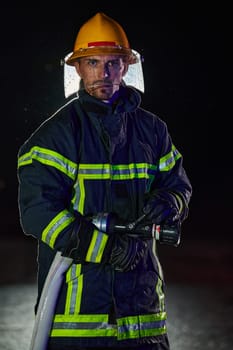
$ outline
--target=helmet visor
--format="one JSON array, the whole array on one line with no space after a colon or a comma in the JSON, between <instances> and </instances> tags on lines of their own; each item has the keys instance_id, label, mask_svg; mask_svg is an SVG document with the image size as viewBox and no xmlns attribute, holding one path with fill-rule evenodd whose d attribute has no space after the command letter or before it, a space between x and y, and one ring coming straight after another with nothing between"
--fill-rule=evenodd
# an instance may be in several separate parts
<instances>
[{"instance_id":1,"label":"helmet visor","mask_svg":"<svg viewBox=\"0 0 233 350\"><path fill-rule=\"evenodd\" d=\"M78 59L74 57L74 53L70 53L64 57L64 89L65 97L67 98L72 95L78 92L80 85L80 78L76 71L75 67L69 62L73 61ZM135 58L136 64L129 64L128 71L124 77L124 81L126 85L135 87L138 90L144 93L144 78L142 66L142 62L141 55L135 50L130 50ZM86 57L84 55L78 57ZM118 54L120 54L118 49ZM73 58L71 61L71 56ZM112 50L111 53L112 55ZM121 54L122 56L122 51ZM103 55L103 51L102 52Z\"/></svg>"}]
</instances>

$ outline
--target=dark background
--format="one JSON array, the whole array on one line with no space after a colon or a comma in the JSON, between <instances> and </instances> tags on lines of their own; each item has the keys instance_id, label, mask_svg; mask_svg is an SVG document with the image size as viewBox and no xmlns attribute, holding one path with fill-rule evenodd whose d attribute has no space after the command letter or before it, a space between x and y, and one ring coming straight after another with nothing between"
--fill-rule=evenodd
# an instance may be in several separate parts
<instances>
[{"instance_id":1,"label":"dark background","mask_svg":"<svg viewBox=\"0 0 233 350\"><path fill-rule=\"evenodd\" d=\"M186 2L173 1L154 2L144 1L139 5L133 2L119 1L91 1L87 2L69 1L64 3L44 4L30 6L6 4L1 9L0 20L1 38L0 76L1 88L1 126L0 149L1 168L0 179L0 197L1 239L10 241L9 252L13 247L14 252L19 251L14 245L27 241L20 228L17 201L17 178L16 169L18 148L29 136L38 125L65 103L63 84L63 68L60 61L73 49L74 41L81 25L97 12L102 11L119 22L125 30L132 48L138 50L144 57L143 65L145 85L145 92L142 96L142 106L158 115L167 122L173 141L184 157L184 165L193 186L193 195L190 205L190 214L183 226L183 238L185 242L192 242L194 249L203 248L208 256L208 243L224 244L228 249L232 243L232 229L231 225L232 201L231 109L229 107L232 98L230 94L231 88L229 81L230 69L228 50L232 44L230 36L230 9L219 3L190 1Z\"/></svg>"}]
</instances>

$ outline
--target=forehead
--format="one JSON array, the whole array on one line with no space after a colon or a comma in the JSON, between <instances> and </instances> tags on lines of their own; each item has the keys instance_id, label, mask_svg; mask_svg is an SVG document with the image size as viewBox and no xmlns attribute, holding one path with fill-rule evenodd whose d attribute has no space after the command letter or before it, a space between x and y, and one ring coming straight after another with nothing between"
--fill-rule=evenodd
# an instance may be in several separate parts
<instances>
[{"instance_id":1,"label":"forehead","mask_svg":"<svg viewBox=\"0 0 233 350\"><path fill-rule=\"evenodd\" d=\"M119 61L123 61L123 56L119 55L92 55L94 56L89 56L80 58L80 61L85 61L94 60L102 62L117 61L117 60Z\"/></svg>"}]
</instances>

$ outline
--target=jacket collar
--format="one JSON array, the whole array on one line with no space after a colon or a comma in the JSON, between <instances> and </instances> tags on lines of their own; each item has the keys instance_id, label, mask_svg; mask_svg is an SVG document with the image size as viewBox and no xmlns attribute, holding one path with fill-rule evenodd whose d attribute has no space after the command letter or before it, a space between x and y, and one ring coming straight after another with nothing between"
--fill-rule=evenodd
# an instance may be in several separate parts
<instances>
[{"instance_id":1,"label":"jacket collar","mask_svg":"<svg viewBox=\"0 0 233 350\"><path fill-rule=\"evenodd\" d=\"M84 107L87 113L96 114L100 117L105 116L116 114L120 114L126 112L131 112L135 110L139 106L141 102L141 97L138 91L134 88L126 86L126 87L121 86L119 90L119 95L117 99L113 104L104 102L90 95L84 90L80 90L78 93L79 100Z\"/></svg>"}]
</instances>

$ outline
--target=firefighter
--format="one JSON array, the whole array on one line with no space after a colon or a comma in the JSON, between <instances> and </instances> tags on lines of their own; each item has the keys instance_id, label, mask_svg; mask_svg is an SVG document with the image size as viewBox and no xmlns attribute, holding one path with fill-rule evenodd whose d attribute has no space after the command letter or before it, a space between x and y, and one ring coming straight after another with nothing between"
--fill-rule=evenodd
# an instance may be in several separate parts
<instances>
[{"instance_id":1,"label":"firefighter","mask_svg":"<svg viewBox=\"0 0 233 350\"><path fill-rule=\"evenodd\" d=\"M149 224L180 226L187 217L192 190L191 184L183 166L183 157L173 142L165 122L157 115L140 107L142 94L134 87L127 85L124 79L130 66L136 64L138 59L130 46L125 32L121 25L106 14L99 12L84 23L79 30L72 53L66 61L67 65L74 68L80 78L78 92L53 115L41 124L21 146L18 154L19 203L20 220L24 234L33 236L38 242L38 295L35 305L36 313L45 280L57 251L72 258L73 262L65 275L55 308L47 349L52 350L105 349L169 349L166 320L165 288L162 270L158 257L155 237L148 238L115 231L114 224L118 219L121 224L140 221L140 225ZM104 228L99 228L92 219L102 213L109 213L110 223Z\"/></svg>"}]
</instances>

